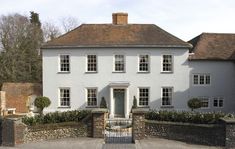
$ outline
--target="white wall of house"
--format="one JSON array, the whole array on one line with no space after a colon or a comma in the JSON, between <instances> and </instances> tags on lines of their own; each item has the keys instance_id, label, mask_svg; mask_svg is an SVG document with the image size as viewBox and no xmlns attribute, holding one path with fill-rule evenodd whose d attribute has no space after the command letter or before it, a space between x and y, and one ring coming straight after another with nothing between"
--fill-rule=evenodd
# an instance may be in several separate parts
<instances>
[{"instance_id":1,"label":"white wall of house","mask_svg":"<svg viewBox=\"0 0 235 149\"><path fill-rule=\"evenodd\" d=\"M129 99L127 99L129 103L128 110L130 110L133 102L133 96L138 97L138 87L149 87L150 91L149 104L150 108L164 109L161 105L161 87L167 86L168 87L173 87L173 96L172 105L174 109L183 110L188 110L187 106L187 102L189 98L189 80L190 82L189 71L195 71L190 69L189 70L188 53L188 49L172 48L167 49L161 48L101 48L91 49L82 48L80 49L43 49L43 95L49 97L52 102L50 107L46 108L45 112L70 110L84 108L86 108L86 87L97 87L98 91L98 106L102 96L104 96L109 106L110 102L110 90L109 83L120 81L129 82ZM69 87L71 92L71 108L59 108L59 87ZM113 73L113 62L115 54L121 54L125 55L126 71L125 73ZM150 57L150 73L138 73L138 54L148 54ZM86 58L87 54L96 54L98 59L98 73L86 73ZM162 61L162 54L169 54L173 55L173 73L161 73ZM70 54L70 73L59 73L59 54ZM192 64L189 66L199 69Z\"/></svg>"},{"instance_id":2,"label":"white wall of house","mask_svg":"<svg viewBox=\"0 0 235 149\"><path fill-rule=\"evenodd\" d=\"M190 98L195 97L208 97L209 99L209 106L208 108L200 109L202 111L219 111L230 112L234 112L235 108L235 64L234 62L224 61L195 61L195 60L189 62L190 74L190 85L189 92ZM210 85L205 85L203 86L193 85L193 79L192 75L197 73L200 74L210 74L211 78L211 82ZM222 107L214 107L213 104L213 99L216 97L220 97L224 98L224 106Z\"/></svg>"}]
</instances>

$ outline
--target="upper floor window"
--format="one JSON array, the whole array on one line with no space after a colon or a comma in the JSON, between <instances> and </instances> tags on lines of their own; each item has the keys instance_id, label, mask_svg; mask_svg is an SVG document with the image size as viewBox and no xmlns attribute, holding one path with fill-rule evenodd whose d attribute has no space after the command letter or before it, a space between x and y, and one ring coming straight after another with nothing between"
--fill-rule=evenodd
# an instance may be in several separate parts
<instances>
[{"instance_id":1,"label":"upper floor window","mask_svg":"<svg viewBox=\"0 0 235 149\"><path fill-rule=\"evenodd\" d=\"M148 72L149 70L149 55L139 55L139 72Z\"/></svg>"},{"instance_id":2,"label":"upper floor window","mask_svg":"<svg viewBox=\"0 0 235 149\"><path fill-rule=\"evenodd\" d=\"M70 89L68 88L60 88L60 106L65 107L71 106L70 105Z\"/></svg>"},{"instance_id":3,"label":"upper floor window","mask_svg":"<svg viewBox=\"0 0 235 149\"><path fill-rule=\"evenodd\" d=\"M149 96L149 88L139 88L139 106L148 106Z\"/></svg>"},{"instance_id":4,"label":"upper floor window","mask_svg":"<svg viewBox=\"0 0 235 149\"><path fill-rule=\"evenodd\" d=\"M216 107L223 107L224 101L225 100L221 97L215 97L213 101L213 106Z\"/></svg>"},{"instance_id":5,"label":"upper floor window","mask_svg":"<svg viewBox=\"0 0 235 149\"><path fill-rule=\"evenodd\" d=\"M173 70L173 60L172 55L163 55L162 58L162 72L172 72Z\"/></svg>"},{"instance_id":6,"label":"upper floor window","mask_svg":"<svg viewBox=\"0 0 235 149\"><path fill-rule=\"evenodd\" d=\"M69 72L70 70L70 56L68 55L60 55L60 72Z\"/></svg>"},{"instance_id":7,"label":"upper floor window","mask_svg":"<svg viewBox=\"0 0 235 149\"><path fill-rule=\"evenodd\" d=\"M97 70L97 56L95 55L87 55L87 71L90 72L96 72Z\"/></svg>"},{"instance_id":8,"label":"upper floor window","mask_svg":"<svg viewBox=\"0 0 235 149\"><path fill-rule=\"evenodd\" d=\"M162 90L162 106L168 106L172 105L172 98L173 88L171 87L163 87Z\"/></svg>"},{"instance_id":9,"label":"upper floor window","mask_svg":"<svg viewBox=\"0 0 235 149\"><path fill-rule=\"evenodd\" d=\"M193 74L193 84L196 85L210 85L211 79L210 75L208 74Z\"/></svg>"},{"instance_id":10,"label":"upper floor window","mask_svg":"<svg viewBox=\"0 0 235 149\"><path fill-rule=\"evenodd\" d=\"M125 70L125 60L124 55L115 55L114 58L115 58L114 63L114 71L117 72L124 72Z\"/></svg>"},{"instance_id":11,"label":"upper floor window","mask_svg":"<svg viewBox=\"0 0 235 149\"><path fill-rule=\"evenodd\" d=\"M97 106L97 89L95 88L88 88L87 91L87 106Z\"/></svg>"}]
</instances>

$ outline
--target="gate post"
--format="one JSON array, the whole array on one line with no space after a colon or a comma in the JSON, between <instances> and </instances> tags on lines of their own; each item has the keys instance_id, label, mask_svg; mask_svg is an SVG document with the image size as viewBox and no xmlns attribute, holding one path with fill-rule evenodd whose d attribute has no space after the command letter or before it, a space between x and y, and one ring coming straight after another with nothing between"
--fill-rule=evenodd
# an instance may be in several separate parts
<instances>
[{"instance_id":1,"label":"gate post","mask_svg":"<svg viewBox=\"0 0 235 149\"><path fill-rule=\"evenodd\" d=\"M15 146L16 144L20 144L24 142L24 134L27 128L26 125L21 122L21 119L16 118L12 118L10 119L4 119L2 122L2 145L5 146Z\"/></svg>"},{"instance_id":2,"label":"gate post","mask_svg":"<svg viewBox=\"0 0 235 149\"><path fill-rule=\"evenodd\" d=\"M224 125L224 132L225 130L224 135L225 135L224 137L224 141L225 147L226 149L235 148L235 119L231 118L221 118L223 119L219 119L221 120L223 125Z\"/></svg>"},{"instance_id":3,"label":"gate post","mask_svg":"<svg viewBox=\"0 0 235 149\"><path fill-rule=\"evenodd\" d=\"M104 138L105 125L108 110L106 109L105 109L99 108L101 109L96 109L92 110L92 133L94 138Z\"/></svg>"},{"instance_id":4,"label":"gate post","mask_svg":"<svg viewBox=\"0 0 235 149\"><path fill-rule=\"evenodd\" d=\"M132 119L132 133L133 141L134 143L136 139L137 140L144 139L145 137L145 113L150 109L144 108L138 108L136 109L132 109L132 115L133 113L132 117L133 121Z\"/></svg>"}]
</instances>

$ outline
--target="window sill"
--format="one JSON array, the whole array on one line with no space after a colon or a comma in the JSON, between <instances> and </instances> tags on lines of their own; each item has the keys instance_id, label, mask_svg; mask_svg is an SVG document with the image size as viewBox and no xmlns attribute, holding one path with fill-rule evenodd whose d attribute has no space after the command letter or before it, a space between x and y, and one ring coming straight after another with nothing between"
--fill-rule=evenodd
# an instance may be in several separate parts
<instances>
[{"instance_id":1,"label":"window sill","mask_svg":"<svg viewBox=\"0 0 235 149\"><path fill-rule=\"evenodd\" d=\"M60 72L62 71L56 73L61 74L70 74L70 70L69 72Z\"/></svg>"},{"instance_id":2,"label":"window sill","mask_svg":"<svg viewBox=\"0 0 235 149\"><path fill-rule=\"evenodd\" d=\"M165 106L162 106L159 108L166 109L168 108L171 109L175 107L171 105L163 105Z\"/></svg>"},{"instance_id":3,"label":"window sill","mask_svg":"<svg viewBox=\"0 0 235 149\"><path fill-rule=\"evenodd\" d=\"M141 109L142 108L150 108L150 106L138 106L136 107Z\"/></svg>"},{"instance_id":4,"label":"window sill","mask_svg":"<svg viewBox=\"0 0 235 149\"><path fill-rule=\"evenodd\" d=\"M97 106L86 106L86 108L100 108Z\"/></svg>"},{"instance_id":5,"label":"window sill","mask_svg":"<svg viewBox=\"0 0 235 149\"><path fill-rule=\"evenodd\" d=\"M173 74L173 71L161 71L161 74Z\"/></svg>"},{"instance_id":6,"label":"window sill","mask_svg":"<svg viewBox=\"0 0 235 149\"><path fill-rule=\"evenodd\" d=\"M72 107L70 106L60 106L56 108L63 109L70 109Z\"/></svg>"},{"instance_id":7,"label":"window sill","mask_svg":"<svg viewBox=\"0 0 235 149\"><path fill-rule=\"evenodd\" d=\"M124 71L114 71L111 73L127 73Z\"/></svg>"},{"instance_id":8,"label":"window sill","mask_svg":"<svg viewBox=\"0 0 235 149\"><path fill-rule=\"evenodd\" d=\"M89 74L94 74L99 72L96 71L87 71L84 73Z\"/></svg>"},{"instance_id":9,"label":"window sill","mask_svg":"<svg viewBox=\"0 0 235 149\"><path fill-rule=\"evenodd\" d=\"M137 73L143 74L150 73L150 71L138 71Z\"/></svg>"}]
</instances>

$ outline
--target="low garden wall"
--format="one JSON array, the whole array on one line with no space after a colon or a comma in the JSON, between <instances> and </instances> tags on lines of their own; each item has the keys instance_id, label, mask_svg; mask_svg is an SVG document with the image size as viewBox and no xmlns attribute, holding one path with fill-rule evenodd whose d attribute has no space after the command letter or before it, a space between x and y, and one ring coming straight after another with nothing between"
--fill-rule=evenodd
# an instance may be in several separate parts
<instances>
[{"instance_id":1,"label":"low garden wall","mask_svg":"<svg viewBox=\"0 0 235 149\"><path fill-rule=\"evenodd\" d=\"M146 120L145 123L145 130L146 136L151 137L156 137L169 139L187 142L188 143L192 143L208 145L225 146L225 141L226 135L225 128L223 124L194 124L175 122L166 122L156 121Z\"/></svg>"},{"instance_id":2,"label":"low garden wall","mask_svg":"<svg viewBox=\"0 0 235 149\"><path fill-rule=\"evenodd\" d=\"M29 143L27 142L46 140L53 139L68 138L85 137L90 136L91 132L89 132L90 129L88 128L89 126L81 122L72 122L68 123L52 124L43 125L29 126L26 129L24 137L24 143Z\"/></svg>"}]
</instances>

